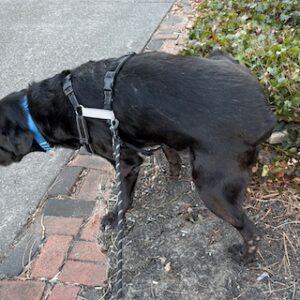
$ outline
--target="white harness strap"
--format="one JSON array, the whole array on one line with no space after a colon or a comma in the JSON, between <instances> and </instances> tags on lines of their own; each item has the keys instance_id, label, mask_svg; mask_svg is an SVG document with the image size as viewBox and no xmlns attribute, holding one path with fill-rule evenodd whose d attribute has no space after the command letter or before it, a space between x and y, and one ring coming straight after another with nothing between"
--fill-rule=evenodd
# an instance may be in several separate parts
<instances>
[{"instance_id":1,"label":"white harness strap","mask_svg":"<svg viewBox=\"0 0 300 300\"><path fill-rule=\"evenodd\" d=\"M115 116L113 111L112 110L98 109L92 108L88 108L81 106L82 114L84 117L88 117L92 118L108 120L115 120Z\"/></svg>"}]
</instances>

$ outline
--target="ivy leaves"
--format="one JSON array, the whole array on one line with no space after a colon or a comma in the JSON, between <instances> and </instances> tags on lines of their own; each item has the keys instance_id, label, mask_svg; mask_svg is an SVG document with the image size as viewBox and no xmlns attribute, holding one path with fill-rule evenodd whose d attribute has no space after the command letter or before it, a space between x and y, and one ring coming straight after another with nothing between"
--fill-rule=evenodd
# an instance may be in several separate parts
<instances>
[{"instance_id":1,"label":"ivy leaves","mask_svg":"<svg viewBox=\"0 0 300 300\"><path fill-rule=\"evenodd\" d=\"M300 2L296 0L266 0L258 1L246 0L242 1L234 0L229 1L217 0L204 0L199 6L200 16L190 34L190 43L182 53L188 55L206 55L212 50L220 47L231 54L242 63L249 67L259 80L265 89L279 121L300 122L300 69L299 65L300 59Z\"/></svg>"}]
</instances>

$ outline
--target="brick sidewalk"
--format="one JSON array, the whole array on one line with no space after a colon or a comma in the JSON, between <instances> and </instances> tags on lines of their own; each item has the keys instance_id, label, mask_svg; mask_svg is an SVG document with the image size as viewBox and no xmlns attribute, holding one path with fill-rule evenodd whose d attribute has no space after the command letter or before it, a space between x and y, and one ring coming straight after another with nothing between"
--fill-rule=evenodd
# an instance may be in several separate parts
<instances>
[{"instance_id":1,"label":"brick sidewalk","mask_svg":"<svg viewBox=\"0 0 300 300\"><path fill-rule=\"evenodd\" d=\"M54 184L49 191L47 200L43 208L42 214L37 215L30 229L44 236L39 253L31 263L27 265L22 274L13 280L4 280L0 282L0 300L38 300L42 299L55 300L67 300L84 299L99 299L104 293L104 289L107 278L109 262L105 254L101 251L102 247L98 242L101 238L100 224L102 216L105 212L105 207L100 207L104 200L103 196L108 197L111 190L111 184L114 175L113 169L109 163L99 157L77 154L71 162L64 168Z\"/></svg>"},{"instance_id":2,"label":"brick sidewalk","mask_svg":"<svg viewBox=\"0 0 300 300\"><path fill-rule=\"evenodd\" d=\"M22 264L17 266L22 272L15 271L20 275L13 278L0 281L0 300L72 300L86 299L90 300L99 299L104 296L109 267L109 259L102 250L100 224L101 218L106 212L106 201L111 195L114 172L110 164L100 157L88 156L77 153L69 164L62 171L46 196L45 200L34 216L31 225L27 230L30 236L36 237L33 242L27 244L26 249L23 254ZM183 45L187 30L191 25L191 21L195 16L191 3L198 1L179 0L173 6L171 10L164 19L146 46L145 51L157 50L172 53L177 53ZM11 257L7 264L8 273L15 257Z\"/></svg>"}]
</instances>

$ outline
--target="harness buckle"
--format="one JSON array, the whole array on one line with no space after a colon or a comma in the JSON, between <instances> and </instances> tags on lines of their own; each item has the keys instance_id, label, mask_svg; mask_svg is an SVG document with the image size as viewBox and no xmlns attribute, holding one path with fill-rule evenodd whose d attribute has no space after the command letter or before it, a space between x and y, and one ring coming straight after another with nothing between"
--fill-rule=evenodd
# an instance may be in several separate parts
<instances>
[{"instance_id":1,"label":"harness buckle","mask_svg":"<svg viewBox=\"0 0 300 300\"><path fill-rule=\"evenodd\" d=\"M106 75L105 73L104 84L104 91L112 91L113 84L115 75L115 72L113 71L107 71Z\"/></svg>"},{"instance_id":2,"label":"harness buckle","mask_svg":"<svg viewBox=\"0 0 300 300\"><path fill-rule=\"evenodd\" d=\"M106 99L111 99L112 97L112 91L110 90L104 90L104 95Z\"/></svg>"},{"instance_id":3,"label":"harness buckle","mask_svg":"<svg viewBox=\"0 0 300 300\"><path fill-rule=\"evenodd\" d=\"M70 74L66 76L63 81L63 88L64 92L66 95L67 96L73 92L73 90L71 80L71 76Z\"/></svg>"},{"instance_id":4,"label":"harness buckle","mask_svg":"<svg viewBox=\"0 0 300 300\"><path fill-rule=\"evenodd\" d=\"M78 116L82 117L83 115L83 108L82 110L83 107L84 106L80 105L78 107L77 106L75 111Z\"/></svg>"},{"instance_id":5,"label":"harness buckle","mask_svg":"<svg viewBox=\"0 0 300 300\"><path fill-rule=\"evenodd\" d=\"M73 89L71 85L70 86L64 87L64 91L67 96L73 92Z\"/></svg>"}]
</instances>

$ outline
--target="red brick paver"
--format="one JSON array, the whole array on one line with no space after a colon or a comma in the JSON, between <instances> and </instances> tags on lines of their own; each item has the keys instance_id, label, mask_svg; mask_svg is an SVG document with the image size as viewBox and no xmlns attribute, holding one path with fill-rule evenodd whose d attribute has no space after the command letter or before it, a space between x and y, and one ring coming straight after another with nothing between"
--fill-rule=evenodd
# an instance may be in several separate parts
<instances>
[{"instance_id":1,"label":"red brick paver","mask_svg":"<svg viewBox=\"0 0 300 300\"><path fill-rule=\"evenodd\" d=\"M53 288L52 292L47 300L76 300L77 298L77 296L81 288L74 286L57 285Z\"/></svg>"},{"instance_id":2,"label":"red brick paver","mask_svg":"<svg viewBox=\"0 0 300 300\"><path fill-rule=\"evenodd\" d=\"M69 259L79 260L86 261L91 261L107 265L107 257L101 252L100 245L95 242L78 241L80 242L76 242L69 256Z\"/></svg>"},{"instance_id":3,"label":"red brick paver","mask_svg":"<svg viewBox=\"0 0 300 300\"><path fill-rule=\"evenodd\" d=\"M40 300L43 294L44 289L45 287L45 283L41 282L27 281L7 281L5 280L0 282L0 299L3 300Z\"/></svg>"},{"instance_id":4,"label":"red brick paver","mask_svg":"<svg viewBox=\"0 0 300 300\"><path fill-rule=\"evenodd\" d=\"M73 166L84 167L84 168L100 170L106 169L106 167L109 163L104 159L99 156L93 155L85 155L77 154L74 158L70 163L69 166Z\"/></svg>"},{"instance_id":5,"label":"red brick paver","mask_svg":"<svg viewBox=\"0 0 300 300\"><path fill-rule=\"evenodd\" d=\"M60 217L46 216L44 219L44 225L46 230L46 234L49 235L53 234L56 235L75 235L78 233L83 220L82 218L72 218Z\"/></svg>"},{"instance_id":6,"label":"red brick paver","mask_svg":"<svg viewBox=\"0 0 300 300\"><path fill-rule=\"evenodd\" d=\"M71 236L67 236L51 235L48 239L41 252L33 268L32 273L32 277L52 278L56 274L58 273L59 269L62 265L67 251L70 245L72 238Z\"/></svg>"},{"instance_id":7,"label":"red brick paver","mask_svg":"<svg viewBox=\"0 0 300 300\"><path fill-rule=\"evenodd\" d=\"M87 223L83 229L81 233L81 237L79 237L83 240L90 241L98 241L96 240L100 237L101 231L101 218L104 212L104 208L103 207L103 212L101 213L98 211L95 212L93 216L89 219Z\"/></svg>"},{"instance_id":8,"label":"red brick paver","mask_svg":"<svg viewBox=\"0 0 300 300\"><path fill-rule=\"evenodd\" d=\"M88 174L87 175L84 179L83 183L79 191L76 196L76 198L78 198L81 200L92 201L96 199L99 195L100 186L103 175L100 170L89 170Z\"/></svg>"},{"instance_id":9,"label":"red brick paver","mask_svg":"<svg viewBox=\"0 0 300 300\"><path fill-rule=\"evenodd\" d=\"M107 279L107 265L100 265L88 262L84 262L68 260L65 264L62 270L62 272L59 276L59 280L66 283L74 283L81 284L89 286L104 286Z\"/></svg>"}]
</instances>

